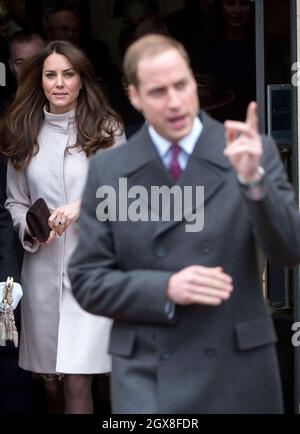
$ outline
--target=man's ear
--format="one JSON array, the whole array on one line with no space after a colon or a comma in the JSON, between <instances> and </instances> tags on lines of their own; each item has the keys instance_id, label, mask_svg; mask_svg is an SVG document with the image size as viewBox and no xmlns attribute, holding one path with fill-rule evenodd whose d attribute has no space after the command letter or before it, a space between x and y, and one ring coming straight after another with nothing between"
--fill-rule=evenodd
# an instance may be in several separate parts
<instances>
[{"instance_id":1,"label":"man's ear","mask_svg":"<svg viewBox=\"0 0 300 434\"><path fill-rule=\"evenodd\" d=\"M137 88L133 85L131 83L128 87L128 93L130 101L134 108L138 111L142 111L142 109L139 92Z\"/></svg>"}]
</instances>

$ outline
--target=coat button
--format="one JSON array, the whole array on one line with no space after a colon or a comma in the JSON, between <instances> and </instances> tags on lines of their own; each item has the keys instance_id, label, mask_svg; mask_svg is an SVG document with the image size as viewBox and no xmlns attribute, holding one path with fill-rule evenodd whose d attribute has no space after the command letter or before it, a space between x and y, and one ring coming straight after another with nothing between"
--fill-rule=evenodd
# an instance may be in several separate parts
<instances>
[{"instance_id":1,"label":"coat button","mask_svg":"<svg viewBox=\"0 0 300 434\"><path fill-rule=\"evenodd\" d=\"M167 350L162 350L160 353L160 359L166 361L170 359L172 354L171 351Z\"/></svg>"},{"instance_id":2,"label":"coat button","mask_svg":"<svg viewBox=\"0 0 300 434\"><path fill-rule=\"evenodd\" d=\"M159 258L164 258L167 254L167 252L165 248L163 247L159 247L155 249L155 255Z\"/></svg>"},{"instance_id":3,"label":"coat button","mask_svg":"<svg viewBox=\"0 0 300 434\"><path fill-rule=\"evenodd\" d=\"M204 353L206 357L211 358L216 357L217 353L218 352L214 349L212 348L209 348L205 349Z\"/></svg>"},{"instance_id":4,"label":"coat button","mask_svg":"<svg viewBox=\"0 0 300 434\"><path fill-rule=\"evenodd\" d=\"M201 249L202 253L206 254L210 253L211 250L210 245L208 242L203 242L205 243L202 243Z\"/></svg>"}]
</instances>

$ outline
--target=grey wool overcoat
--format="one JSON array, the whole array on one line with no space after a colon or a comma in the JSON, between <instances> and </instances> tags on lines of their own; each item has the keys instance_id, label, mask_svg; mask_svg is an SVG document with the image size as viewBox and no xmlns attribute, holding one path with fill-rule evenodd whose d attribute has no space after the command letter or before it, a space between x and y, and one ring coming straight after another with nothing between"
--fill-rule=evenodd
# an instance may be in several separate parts
<instances>
[{"instance_id":1,"label":"grey wool overcoat","mask_svg":"<svg viewBox=\"0 0 300 434\"><path fill-rule=\"evenodd\" d=\"M292 189L288 182L276 148L270 138L263 138L264 152L262 164L265 170L263 199L252 201L238 181L236 174L223 152L225 146L223 125L201 112L203 130L187 166L179 182L179 186L204 186L204 228L198 232L186 232L186 221L156 221L148 222L116 221L98 222L95 211L100 202L95 193L100 185L112 185L117 192L120 178L126 178L129 186L143 186L149 191L152 186L173 185L172 180L163 165L150 138L146 125L121 148L110 151L92 160L82 204L79 243L70 263L69 272L75 297L83 308L92 313L107 316L114 319L109 346L112 357L112 403L114 412L189 413L282 413L281 387L275 349L276 338L272 322L264 302L257 264L256 249L257 241L269 258L290 266L300 261L300 220ZM201 305L175 306L175 316L166 315L166 289L168 280L172 273L194 264L210 267L221 266L233 279L234 290L230 299L215 307Z\"/></svg>"}]
</instances>

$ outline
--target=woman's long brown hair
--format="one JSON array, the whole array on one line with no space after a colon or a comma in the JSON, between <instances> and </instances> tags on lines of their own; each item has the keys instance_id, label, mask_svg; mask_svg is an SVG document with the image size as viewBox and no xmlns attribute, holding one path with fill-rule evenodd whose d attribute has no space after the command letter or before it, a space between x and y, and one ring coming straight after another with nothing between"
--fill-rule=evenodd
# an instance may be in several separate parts
<instances>
[{"instance_id":1,"label":"woman's long brown hair","mask_svg":"<svg viewBox=\"0 0 300 434\"><path fill-rule=\"evenodd\" d=\"M110 106L106 97L99 86L93 67L82 51L67 41L53 41L24 64L16 96L2 124L4 135L4 142L2 146L2 153L10 158L15 168L20 169L25 167L33 156L39 152L38 136L44 121L43 109L48 103L42 85L42 72L45 59L53 53L64 55L80 75L82 84L81 90L77 99L75 112L77 131L77 142L73 147L79 147L85 152L86 156L92 156L98 149L107 148L113 145L116 134L122 133L122 123L120 118Z\"/></svg>"}]
</instances>

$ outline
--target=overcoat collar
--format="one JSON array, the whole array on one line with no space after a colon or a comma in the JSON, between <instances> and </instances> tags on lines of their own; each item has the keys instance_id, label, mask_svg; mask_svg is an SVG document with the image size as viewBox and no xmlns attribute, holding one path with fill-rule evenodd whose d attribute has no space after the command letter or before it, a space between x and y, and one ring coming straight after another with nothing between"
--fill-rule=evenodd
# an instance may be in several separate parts
<instances>
[{"instance_id":1,"label":"overcoat collar","mask_svg":"<svg viewBox=\"0 0 300 434\"><path fill-rule=\"evenodd\" d=\"M180 186L204 186L204 205L219 190L224 182L226 174L231 167L229 161L223 154L225 143L224 126L213 119L202 110L199 115L203 124L203 129L186 168L177 184ZM122 176L127 177L128 188L134 185L139 185L144 186L149 192L152 186L165 186L172 187L174 182L164 165L149 135L147 125L146 124L128 141L129 151L129 158L122 172ZM179 222L174 221L169 222L159 222L158 229L158 233L163 232ZM191 206L191 213L196 211L196 203Z\"/></svg>"}]
</instances>

